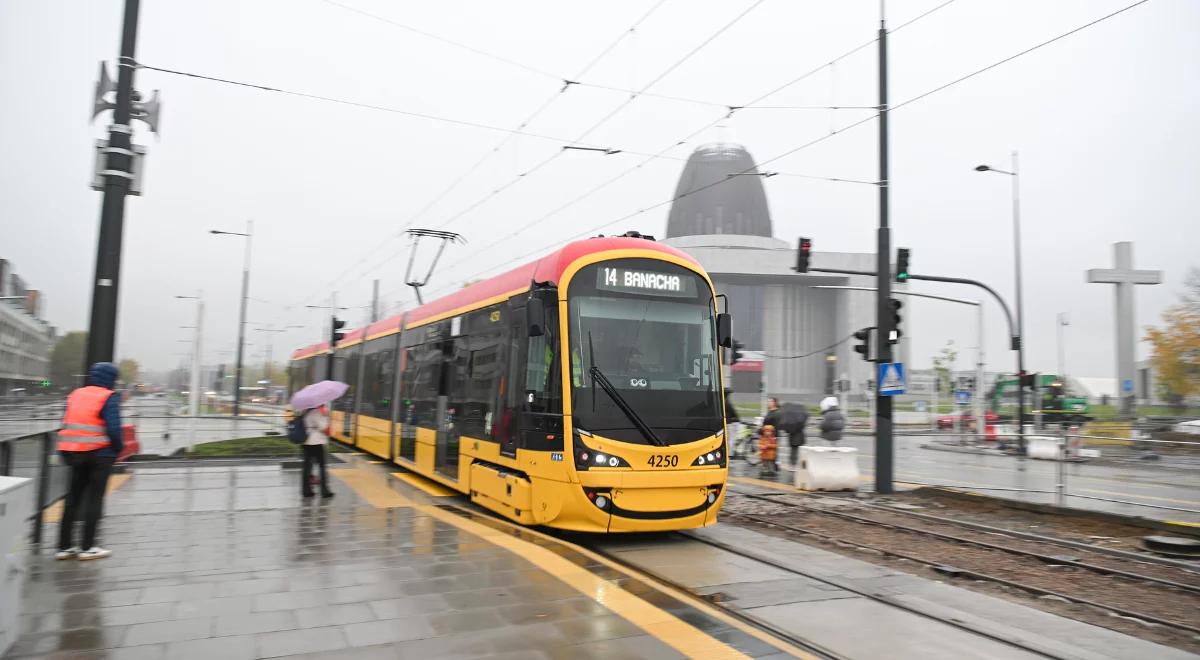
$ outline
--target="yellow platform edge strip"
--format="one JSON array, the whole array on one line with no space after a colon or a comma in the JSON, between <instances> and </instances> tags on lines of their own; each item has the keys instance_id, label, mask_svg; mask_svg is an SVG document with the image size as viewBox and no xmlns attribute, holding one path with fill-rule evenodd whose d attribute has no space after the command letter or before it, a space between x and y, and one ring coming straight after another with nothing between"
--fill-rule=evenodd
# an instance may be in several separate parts
<instances>
[{"instance_id":1,"label":"yellow platform edge strip","mask_svg":"<svg viewBox=\"0 0 1200 660\"><path fill-rule=\"evenodd\" d=\"M421 490L427 494L434 497L448 497L461 494L435 482L428 480L414 474L406 472L392 472L391 476Z\"/></svg>"},{"instance_id":2,"label":"yellow platform edge strip","mask_svg":"<svg viewBox=\"0 0 1200 660\"><path fill-rule=\"evenodd\" d=\"M379 508L408 507L466 532L522 557L679 652L690 657L703 658L749 658L744 654L663 610L630 593L621 587L599 577L545 548L513 537L506 533L467 519L435 506L415 504L392 489L379 475L366 470L350 468L330 471L372 505Z\"/></svg>"}]
</instances>

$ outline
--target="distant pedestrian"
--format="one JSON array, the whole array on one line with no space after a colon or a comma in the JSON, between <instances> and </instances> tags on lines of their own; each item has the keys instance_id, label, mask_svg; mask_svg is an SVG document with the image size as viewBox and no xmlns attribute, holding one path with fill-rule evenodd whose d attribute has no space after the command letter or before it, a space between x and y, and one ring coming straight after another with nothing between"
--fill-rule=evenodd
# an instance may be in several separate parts
<instances>
[{"instance_id":1,"label":"distant pedestrian","mask_svg":"<svg viewBox=\"0 0 1200 660\"><path fill-rule=\"evenodd\" d=\"M845 426L845 418L838 405L838 398L830 396L820 401L820 408L822 412L822 420L820 424L821 437L832 444L841 440Z\"/></svg>"},{"instance_id":2,"label":"distant pedestrian","mask_svg":"<svg viewBox=\"0 0 1200 660\"><path fill-rule=\"evenodd\" d=\"M303 466L301 478L302 496L306 498L313 497L312 483L309 478L313 468L319 464L321 494L323 498L333 497L334 493L328 488L327 473L326 446L329 440L330 420L326 406L321 406L304 412L304 423L308 433L307 438L303 445Z\"/></svg>"},{"instance_id":3,"label":"distant pedestrian","mask_svg":"<svg viewBox=\"0 0 1200 660\"><path fill-rule=\"evenodd\" d=\"M767 412L762 421L762 426L771 425L777 429L782 422L782 416L783 412L780 408L778 399L774 397L767 397Z\"/></svg>"},{"instance_id":4,"label":"distant pedestrian","mask_svg":"<svg viewBox=\"0 0 1200 660\"><path fill-rule=\"evenodd\" d=\"M96 544L107 484L113 465L123 448L122 427L120 413L121 396L113 390L118 374L118 368L110 362L98 362L91 367L85 386L72 391L68 397L57 447L66 465L70 466L70 484L60 525L59 543L56 558L61 560L77 558L81 560L100 559L111 555L111 551ZM82 546L73 544L75 524L78 520L83 522Z\"/></svg>"},{"instance_id":5,"label":"distant pedestrian","mask_svg":"<svg viewBox=\"0 0 1200 660\"><path fill-rule=\"evenodd\" d=\"M789 467L794 470L800 453L799 448L806 443L805 428L808 422L809 416L808 410L803 405L790 403L782 405L782 428L786 432L789 446Z\"/></svg>"},{"instance_id":6,"label":"distant pedestrian","mask_svg":"<svg viewBox=\"0 0 1200 660\"><path fill-rule=\"evenodd\" d=\"M725 401L725 415L727 428L726 435L728 446L733 447L736 441L740 436L741 422L732 400L732 390L728 388L724 389Z\"/></svg>"}]
</instances>

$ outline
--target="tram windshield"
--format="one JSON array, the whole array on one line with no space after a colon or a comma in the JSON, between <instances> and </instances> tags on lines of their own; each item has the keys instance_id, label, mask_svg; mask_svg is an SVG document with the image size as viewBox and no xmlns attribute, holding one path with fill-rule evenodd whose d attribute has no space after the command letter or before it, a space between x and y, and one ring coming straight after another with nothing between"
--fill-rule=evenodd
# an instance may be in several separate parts
<instances>
[{"instance_id":1,"label":"tram windshield","mask_svg":"<svg viewBox=\"0 0 1200 660\"><path fill-rule=\"evenodd\" d=\"M711 290L703 277L676 265L648 259L631 259L599 263L582 269L571 282L568 299L572 409L576 427L618 440L646 444L652 442L616 399L620 399L666 444L690 442L719 432L722 422L718 381L719 367L714 331ZM610 396L593 376L593 366L614 386L618 396Z\"/></svg>"}]
</instances>

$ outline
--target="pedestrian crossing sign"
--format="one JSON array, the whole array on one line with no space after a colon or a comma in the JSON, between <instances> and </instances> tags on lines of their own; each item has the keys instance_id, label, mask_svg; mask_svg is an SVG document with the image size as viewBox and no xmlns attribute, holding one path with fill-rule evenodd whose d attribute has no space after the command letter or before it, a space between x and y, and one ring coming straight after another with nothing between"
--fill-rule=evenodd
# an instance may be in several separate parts
<instances>
[{"instance_id":1,"label":"pedestrian crossing sign","mask_svg":"<svg viewBox=\"0 0 1200 660\"><path fill-rule=\"evenodd\" d=\"M906 382L904 364L898 363L880 363L878 366L878 372L879 394L889 396L904 394Z\"/></svg>"}]
</instances>

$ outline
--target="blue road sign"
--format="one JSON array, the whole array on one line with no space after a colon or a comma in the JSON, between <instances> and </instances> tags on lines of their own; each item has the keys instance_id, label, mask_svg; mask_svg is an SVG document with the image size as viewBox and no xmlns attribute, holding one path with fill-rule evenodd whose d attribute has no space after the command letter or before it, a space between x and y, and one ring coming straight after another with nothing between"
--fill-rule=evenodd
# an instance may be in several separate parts
<instances>
[{"instance_id":1,"label":"blue road sign","mask_svg":"<svg viewBox=\"0 0 1200 660\"><path fill-rule=\"evenodd\" d=\"M903 363L895 362L897 363L880 363L878 366L878 373L879 393L886 396L891 396L905 393L906 381L905 372Z\"/></svg>"},{"instance_id":2,"label":"blue road sign","mask_svg":"<svg viewBox=\"0 0 1200 660\"><path fill-rule=\"evenodd\" d=\"M1128 394L1134 392L1134 384L1132 379L1124 379L1122 382L1122 392Z\"/></svg>"},{"instance_id":3,"label":"blue road sign","mask_svg":"<svg viewBox=\"0 0 1200 660\"><path fill-rule=\"evenodd\" d=\"M956 390L955 393L955 402L958 404L962 404L964 405L970 402L971 398L971 392L964 390Z\"/></svg>"}]
</instances>

